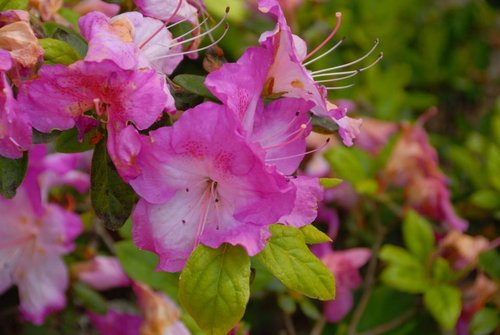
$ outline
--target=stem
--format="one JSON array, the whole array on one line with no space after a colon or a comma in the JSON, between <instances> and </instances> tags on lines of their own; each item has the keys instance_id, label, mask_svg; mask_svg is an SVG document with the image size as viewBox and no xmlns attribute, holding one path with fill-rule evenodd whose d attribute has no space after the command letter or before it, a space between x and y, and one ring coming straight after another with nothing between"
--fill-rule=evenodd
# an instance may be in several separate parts
<instances>
[{"instance_id":1,"label":"stem","mask_svg":"<svg viewBox=\"0 0 500 335\"><path fill-rule=\"evenodd\" d=\"M310 334L311 335L321 335L325 325L326 325L326 320L324 317L320 317L322 318L318 319L313 328Z\"/></svg>"},{"instance_id":2,"label":"stem","mask_svg":"<svg viewBox=\"0 0 500 335\"><path fill-rule=\"evenodd\" d=\"M109 235L104 226L102 220L98 219L97 218L94 222L95 231L98 236L99 236L110 252L114 255L115 255L114 241L112 237Z\"/></svg>"},{"instance_id":3,"label":"stem","mask_svg":"<svg viewBox=\"0 0 500 335\"><path fill-rule=\"evenodd\" d=\"M404 313L400 316L384 324L378 326L372 329L358 334L359 335L378 335L383 334L401 325L411 318L416 313L416 309L410 309Z\"/></svg>"},{"instance_id":4,"label":"stem","mask_svg":"<svg viewBox=\"0 0 500 335\"><path fill-rule=\"evenodd\" d=\"M372 255L369 263L366 277L365 281L363 294L355 310L348 329L348 335L356 335L357 326L365 310L370 297L372 292L375 281L376 268L378 255L381 246L386 233L385 228L381 224L377 216L376 225L376 240L372 248Z\"/></svg>"},{"instance_id":5,"label":"stem","mask_svg":"<svg viewBox=\"0 0 500 335\"><path fill-rule=\"evenodd\" d=\"M284 319L286 330L287 328L288 335L296 335L296 333L293 322L291 317L289 313L284 312L283 315L284 315Z\"/></svg>"}]
</instances>

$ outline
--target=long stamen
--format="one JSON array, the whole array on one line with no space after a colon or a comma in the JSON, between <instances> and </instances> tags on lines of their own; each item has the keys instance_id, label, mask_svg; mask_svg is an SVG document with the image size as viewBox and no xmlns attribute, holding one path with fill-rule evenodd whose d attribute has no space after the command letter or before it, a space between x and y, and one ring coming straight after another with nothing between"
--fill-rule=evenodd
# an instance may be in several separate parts
<instances>
[{"instance_id":1,"label":"long stamen","mask_svg":"<svg viewBox=\"0 0 500 335\"><path fill-rule=\"evenodd\" d=\"M196 26L190 30L179 36L173 39L174 40L178 40L190 34L194 31L200 28L203 23L209 18L207 17L206 19Z\"/></svg>"},{"instance_id":2,"label":"long stamen","mask_svg":"<svg viewBox=\"0 0 500 335\"><path fill-rule=\"evenodd\" d=\"M363 68L358 69L350 71L335 72L327 73L313 74L312 77L315 78L320 77L337 76L342 75L357 74L370 68L377 64L383 57L383 52L381 52L375 60L374 62L373 62L369 65Z\"/></svg>"},{"instance_id":3,"label":"long stamen","mask_svg":"<svg viewBox=\"0 0 500 335\"><path fill-rule=\"evenodd\" d=\"M208 30L199 35L191 37L191 38L175 43L171 44L170 47L173 47L184 44L191 41L201 38L209 34L213 31L217 29L225 20L227 16L227 11L226 13L222 19L214 26ZM187 33L182 35L174 39L177 40L187 35L189 32ZM193 29L194 30L198 28Z\"/></svg>"},{"instance_id":4,"label":"long stamen","mask_svg":"<svg viewBox=\"0 0 500 335\"><path fill-rule=\"evenodd\" d=\"M322 42L313 50L308 54L306 56L303 61L307 60L307 59L313 55L323 47L336 33L340 27L341 23L341 18L342 14L339 12L337 12L336 15L337 20L334 28L332 31L323 42Z\"/></svg>"},{"instance_id":5,"label":"long stamen","mask_svg":"<svg viewBox=\"0 0 500 335\"><path fill-rule=\"evenodd\" d=\"M275 131L271 134L264 138L260 139L260 142L265 142L278 136L284 133L285 132L295 123L297 119L300 114L298 111L296 114L286 125L279 129Z\"/></svg>"},{"instance_id":6,"label":"long stamen","mask_svg":"<svg viewBox=\"0 0 500 335\"><path fill-rule=\"evenodd\" d=\"M16 240L10 241L1 245L0 246L0 250L5 249L10 249L21 246L27 242L34 240L35 237L32 235L27 235Z\"/></svg>"},{"instance_id":7,"label":"long stamen","mask_svg":"<svg viewBox=\"0 0 500 335\"><path fill-rule=\"evenodd\" d=\"M330 138L328 138L325 143L321 146L315 149L299 154L282 157L269 159L266 159L266 164L267 162L271 162L289 159L293 158L300 157L322 150L323 148L327 146L330 141Z\"/></svg>"},{"instance_id":8,"label":"long stamen","mask_svg":"<svg viewBox=\"0 0 500 335\"><path fill-rule=\"evenodd\" d=\"M344 42L346 38L344 37L331 48L322 54L302 64L305 66L306 66L313 63L329 54L335 50L337 48Z\"/></svg>"},{"instance_id":9,"label":"long stamen","mask_svg":"<svg viewBox=\"0 0 500 335\"><path fill-rule=\"evenodd\" d=\"M185 55L199 52L210 48L220 42L225 36L226 35L229 28L229 25L226 24L223 34L214 42L209 45L206 46L195 50L191 50L178 53L164 55L157 57L151 59L151 61L161 59L179 56L180 55Z\"/></svg>"},{"instance_id":10,"label":"long stamen","mask_svg":"<svg viewBox=\"0 0 500 335\"><path fill-rule=\"evenodd\" d=\"M296 141L302 138L307 126L306 124L301 124L300 128L299 128L297 133L294 137L289 140L285 142L269 146L262 148L265 150L269 150L278 148L283 147Z\"/></svg>"},{"instance_id":11,"label":"long stamen","mask_svg":"<svg viewBox=\"0 0 500 335\"><path fill-rule=\"evenodd\" d=\"M139 49L141 49L148 43L156 36L161 32L164 27L170 23L180 10L183 0L178 0L178 2L177 6L171 16L164 22L162 24L148 39L139 46Z\"/></svg>"},{"instance_id":12,"label":"long stamen","mask_svg":"<svg viewBox=\"0 0 500 335\"><path fill-rule=\"evenodd\" d=\"M353 86L356 84L350 84L348 85L342 86L330 87L326 87L327 90L336 90L348 88Z\"/></svg>"},{"instance_id":13,"label":"long stamen","mask_svg":"<svg viewBox=\"0 0 500 335\"><path fill-rule=\"evenodd\" d=\"M211 187L206 189L202 195L202 210L197 227L197 229L194 246L198 246L200 242L201 235L202 235L205 227L208 216L209 210L212 202L210 200L212 197L213 192L215 183L212 181L210 186Z\"/></svg>"},{"instance_id":14,"label":"long stamen","mask_svg":"<svg viewBox=\"0 0 500 335\"><path fill-rule=\"evenodd\" d=\"M333 70L344 68L356 64L360 62L366 58L371 55L378 45L379 43L379 39L374 40L374 44L370 50L363 56L356 60L345 64L333 67L320 70L312 72L313 75Z\"/></svg>"},{"instance_id":15,"label":"long stamen","mask_svg":"<svg viewBox=\"0 0 500 335\"><path fill-rule=\"evenodd\" d=\"M323 83L334 82L344 80L355 76L360 72L356 72L349 75L343 77L335 78L331 79L321 80L316 81L316 83Z\"/></svg>"}]
</instances>

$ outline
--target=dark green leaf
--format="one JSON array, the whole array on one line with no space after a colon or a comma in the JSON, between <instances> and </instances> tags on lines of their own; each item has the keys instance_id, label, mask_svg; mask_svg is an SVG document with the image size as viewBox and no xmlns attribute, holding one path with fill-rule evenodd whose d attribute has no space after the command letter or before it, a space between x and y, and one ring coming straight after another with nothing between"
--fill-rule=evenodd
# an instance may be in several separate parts
<instances>
[{"instance_id":1,"label":"dark green leaf","mask_svg":"<svg viewBox=\"0 0 500 335\"><path fill-rule=\"evenodd\" d=\"M317 133L329 135L330 134L335 134L338 130L338 125L332 119L328 118L321 118L316 116L312 116L311 121L312 126L312 130Z\"/></svg>"},{"instance_id":2,"label":"dark green leaf","mask_svg":"<svg viewBox=\"0 0 500 335\"><path fill-rule=\"evenodd\" d=\"M136 200L136 195L130 186L124 182L118 174L106 150L106 141L102 140L96 145L92 159L91 178L91 199L93 207L98 217L102 219L106 228L113 230L119 229L129 217Z\"/></svg>"},{"instance_id":3,"label":"dark green leaf","mask_svg":"<svg viewBox=\"0 0 500 335\"><path fill-rule=\"evenodd\" d=\"M177 290L178 278L177 274L164 272L154 271L158 262L158 257L154 254L147 251L139 250L132 241L122 241L115 244L116 254L124 270L129 277L135 280L146 284L155 289L160 290L176 300L177 295Z\"/></svg>"},{"instance_id":4,"label":"dark green leaf","mask_svg":"<svg viewBox=\"0 0 500 335\"><path fill-rule=\"evenodd\" d=\"M84 284L79 282L72 284L73 294L74 292L75 296L85 308L99 314L105 314L107 311L107 304L105 299L96 291Z\"/></svg>"},{"instance_id":5,"label":"dark green leaf","mask_svg":"<svg viewBox=\"0 0 500 335\"><path fill-rule=\"evenodd\" d=\"M56 141L56 151L63 153L75 153L87 151L91 150L95 146L90 142L93 138L99 131L95 128L86 134L85 135L81 143L78 139L78 132L76 128L73 128L62 132Z\"/></svg>"},{"instance_id":6,"label":"dark green leaf","mask_svg":"<svg viewBox=\"0 0 500 335\"><path fill-rule=\"evenodd\" d=\"M8 198L12 198L15 196L17 188L21 185L25 175L28 163L28 154L25 152L22 158L18 159L10 159L0 156L0 193L3 197Z\"/></svg>"},{"instance_id":7,"label":"dark green leaf","mask_svg":"<svg viewBox=\"0 0 500 335\"><path fill-rule=\"evenodd\" d=\"M461 296L460 292L457 288L447 285L441 285L432 287L425 292L424 297L424 303L432 315L441 326L446 329L451 329L455 326L461 311Z\"/></svg>"},{"instance_id":8,"label":"dark green leaf","mask_svg":"<svg viewBox=\"0 0 500 335\"><path fill-rule=\"evenodd\" d=\"M205 78L204 76L195 75L187 74L181 74L176 76L173 80L176 84L180 86L189 92L212 100L216 100L212 93L208 90L204 84Z\"/></svg>"},{"instance_id":9,"label":"dark green leaf","mask_svg":"<svg viewBox=\"0 0 500 335\"><path fill-rule=\"evenodd\" d=\"M500 254L497 249L491 249L491 250L484 252L479 255L479 261L481 266L493 279L498 280L500 279Z\"/></svg>"},{"instance_id":10,"label":"dark green leaf","mask_svg":"<svg viewBox=\"0 0 500 335\"><path fill-rule=\"evenodd\" d=\"M332 300L335 296L335 286L332 272L310 251L305 242L304 236L297 228L280 225L272 225L270 229L273 236L268 241L264 250L257 255L258 260L264 264L268 269L274 275L289 288L310 297L322 300Z\"/></svg>"},{"instance_id":11,"label":"dark green leaf","mask_svg":"<svg viewBox=\"0 0 500 335\"><path fill-rule=\"evenodd\" d=\"M45 61L50 64L62 64L67 65L71 64L75 62L81 58L78 52L72 47L67 43L63 41L51 38L46 38L38 40L40 44L45 51L44 56Z\"/></svg>"},{"instance_id":12,"label":"dark green leaf","mask_svg":"<svg viewBox=\"0 0 500 335\"><path fill-rule=\"evenodd\" d=\"M182 304L203 330L210 335L226 335L243 317L250 293L249 285L250 279L250 259L242 247L225 244L217 249L212 249L201 245L197 247L188 260L180 276L179 289L179 298Z\"/></svg>"},{"instance_id":13,"label":"dark green leaf","mask_svg":"<svg viewBox=\"0 0 500 335\"><path fill-rule=\"evenodd\" d=\"M78 52L81 58L84 58L88 50L88 46L85 40L81 36L81 35L71 29L61 25L51 22L45 22L44 27L47 37L63 41L70 45L72 48Z\"/></svg>"}]
</instances>

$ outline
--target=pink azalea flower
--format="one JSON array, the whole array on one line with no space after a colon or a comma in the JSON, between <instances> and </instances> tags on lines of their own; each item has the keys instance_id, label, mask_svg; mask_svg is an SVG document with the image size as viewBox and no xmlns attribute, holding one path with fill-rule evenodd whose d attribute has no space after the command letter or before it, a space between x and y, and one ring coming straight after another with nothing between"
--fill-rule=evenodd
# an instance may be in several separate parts
<instances>
[{"instance_id":1,"label":"pink azalea flower","mask_svg":"<svg viewBox=\"0 0 500 335\"><path fill-rule=\"evenodd\" d=\"M32 132L30 122L27 116L14 98L12 90L5 73L12 68L13 64L10 54L6 51L0 49L0 155L8 158L15 159L22 157L24 151L30 147L32 140Z\"/></svg>"},{"instance_id":2,"label":"pink azalea flower","mask_svg":"<svg viewBox=\"0 0 500 335\"><path fill-rule=\"evenodd\" d=\"M89 49L85 59L92 61L112 60L123 69L151 68L162 74L171 74L182 60L182 44L173 39L171 34L162 21L144 16L137 12L129 12L111 18L102 13L92 12L80 18L79 25L83 36L89 43Z\"/></svg>"},{"instance_id":3,"label":"pink azalea flower","mask_svg":"<svg viewBox=\"0 0 500 335\"><path fill-rule=\"evenodd\" d=\"M0 198L0 209L3 218L2 231L0 238L0 293L4 291L14 284L18 286L20 297L20 311L27 320L40 325L49 313L62 309L65 304L65 291L68 285L68 273L61 256L74 249L74 240L83 228L80 218L73 213L69 212L54 204L43 201L37 181L41 171L30 166L26 179L18 190L16 196L10 200Z\"/></svg>"},{"instance_id":4,"label":"pink azalea flower","mask_svg":"<svg viewBox=\"0 0 500 335\"><path fill-rule=\"evenodd\" d=\"M307 113L314 104L303 99L285 98L275 100L265 106L260 97L271 59L267 51L263 48L250 48L236 63L223 65L220 69L208 75L205 82L207 86L227 107L230 117L235 117L241 124L241 134L251 142L257 143L264 152L265 163L276 166L277 170L286 175L290 175L296 171L305 154L306 145L305 140L311 131L311 126ZM311 223L316 215L317 204L322 198L323 190L317 178L300 177L291 181L297 188L294 210L292 214L284 216L279 222L296 226L301 226Z\"/></svg>"},{"instance_id":5,"label":"pink azalea flower","mask_svg":"<svg viewBox=\"0 0 500 335\"><path fill-rule=\"evenodd\" d=\"M75 264L72 268L72 272L77 276L80 281L97 290L107 290L113 288L130 286L132 282L125 274L119 262L115 257L103 256L95 256L92 260Z\"/></svg>"},{"instance_id":6,"label":"pink azalea flower","mask_svg":"<svg viewBox=\"0 0 500 335\"><path fill-rule=\"evenodd\" d=\"M20 104L27 110L31 118L34 128L42 132L49 132L55 129L65 130L71 128L90 116L83 114L93 109L92 117L106 124L109 138L107 144L109 153L121 175L125 178L136 176L138 170L134 167L135 161L135 156L140 150L138 140L133 140L140 136L135 128L140 130L148 128L162 115L164 108L172 97L165 93L164 80L152 70L123 70L111 61L93 62L79 61L67 67L60 65L44 65L39 72L39 77L35 80L24 83L20 88L19 97Z\"/></svg>"},{"instance_id":7,"label":"pink azalea flower","mask_svg":"<svg viewBox=\"0 0 500 335\"><path fill-rule=\"evenodd\" d=\"M228 117L224 107L213 103L205 103L186 111L173 127L161 128L150 133L150 139L144 139L143 148L137 160L141 164L142 174L136 179L131 181L131 185L142 198L133 212L134 228L134 240L139 247L157 253L160 257L159 269L167 271L179 271L194 248L200 243L216 248L225 243L243 246L251 256L261 251L269 234L267 227L292 211L296 190L274 167L265 165L260 151L237 132L240 122Z\"/></svg>"},{"instance_id":8,"label":"pink azalea flower","mask_svg":"<svg viewBox=\"0 0 500 335\"><path fill-rule=\"evenodd\" d=\"M392 135L397 132L398 128L398 124L396 123L369 118L363 120L363 126L358 137L356 142L356 146L374 155L378 154L383 147L385 146Z\"/></svg>"},{"instance_id":9,"label":"pink azalea flower","mask_svg":"<svg viewBox=\"0 0 500 335\"><path fill-rule=\"evenodd\" d=\"M362 282L362 278L359 273L359 269L368 262L371 256L371 250L364 248L354 248L349 250L337 251L333 251L323 256L322 260L335 276L336 282L336 299L331 301L325 302L324 307L325 318L330 322L337 322L345 317L352 307L353 303L353 299L351 291L359 286Z\"/></svg>"},{"instance_id":10,"label":"pink azalea flower","mask_svg":"<svg viewBox=\"0 0 500 335\"><path fill-rule=\"evenodd\" d=\"M277 25L274 31L263 33L260 38L261 45L271 52L273 61L268 73L265 89L266 94L281 94L287 97L295 97L314 102L313 113L319 116L332 118L339 126L339 133L345 145L353 145L353 139L358 135L361 121L346 117L347 110L339 108L327 100L327 91L339 89L347 86L336 86L324 87L322 83L330 83L349 78L370 67L380 60L381 54L373 64L367 67L351 71L337 72L328 72L354 65L371 54L379 42L364 56L355 61L332 68L311 72L307 70L306 66L327 55L338 47L342 41L321 55L311 60L306 61L326 44L335 34L340 25L340 13L337 13L337 25L324 42L308 54L306 43L300 38L292 33L278 1L274 0L259 0L259 8L262 12L271 14L277 21ZM340 74L346 76L329 78Z\"/></svg>"}]
</instances>

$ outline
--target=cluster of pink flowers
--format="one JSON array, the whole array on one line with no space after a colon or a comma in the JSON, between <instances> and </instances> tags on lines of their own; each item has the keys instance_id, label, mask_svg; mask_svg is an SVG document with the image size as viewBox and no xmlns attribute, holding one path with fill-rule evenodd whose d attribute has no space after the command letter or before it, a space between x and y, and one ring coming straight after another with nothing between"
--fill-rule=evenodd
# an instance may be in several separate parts
<instances>
[{"instance_id":1,"label":"cluster of pink flowers","mask_svg":"<svg viewBox=\"0 0 500 335\"><path fill-rule=\"evenodd\" d=\"M316 75L304 67L316 59L305 62L325 44L308 54L305 42L291 32L279 3L274 0L259 0L259 9L276 19L276 29L262 34L259 46L249 48L236 63L225 64L208 75L204 84L221 103L206 102L183 112L177 111L167 78L185 57L195 57L200 49L201 26L197 18L204 8L198 1L135 0L140 12L129 12L110 17L118 12L116 7L89 0L81 5L80 12L87 13L78 20L79 30L89 46L85 57L69 65L42 64L43 51L24 11L6 11L0 18L0 30L17 29L0 52L1 97L0 102L0 156L18 160L29 149L30 164L25 181L11 200L0 198L0 204L7 218L0 238L1 292L13 284L19 285L23 313L33 322L41 323L47 313L64 306L64 292L68 284L67 271L60 257L73 248L73 241L82 229L80 219L74 214L48 201L47 192L55 183L68 183L83 192L88 188L88 176L70 171L79 155L43 155L38 152L47 149L32 145L32 129L42 133L76 128L80 141L89 132L97 129L106 142L108 154L122 179L131 185L140 198L133 212L133 238L139 248L149 250L159 255L159 269L166 271L181 271L191 252L201 243L216 248L225 243L242 246L251 257L261 251L270 235L269 226L275 222L300 227L314 222L323 191L318 178L294 175L307 152L305 139L311 131L311 112L319 117L328 118L338 124L340 136L346 145L351 145L358 134L361 121L348 117L344 108L339 108L327 100L328 87L314 78L333 75L321 71ZM149 130L165 113L181 115L173 125ZM189 33L174 37L168 27L187 21L194 27ZM44 20L52 19L57 11L41 4L39 10ZM338 24L325 43L334 35L340 23L339 13ZM359 69L345 74L352 76L365 69ZM101 7L102 12L88 10ZM92 276L81 279L92 282ZM0 44L5 40L0 31Z\"/></svg>"}]
</instances>

